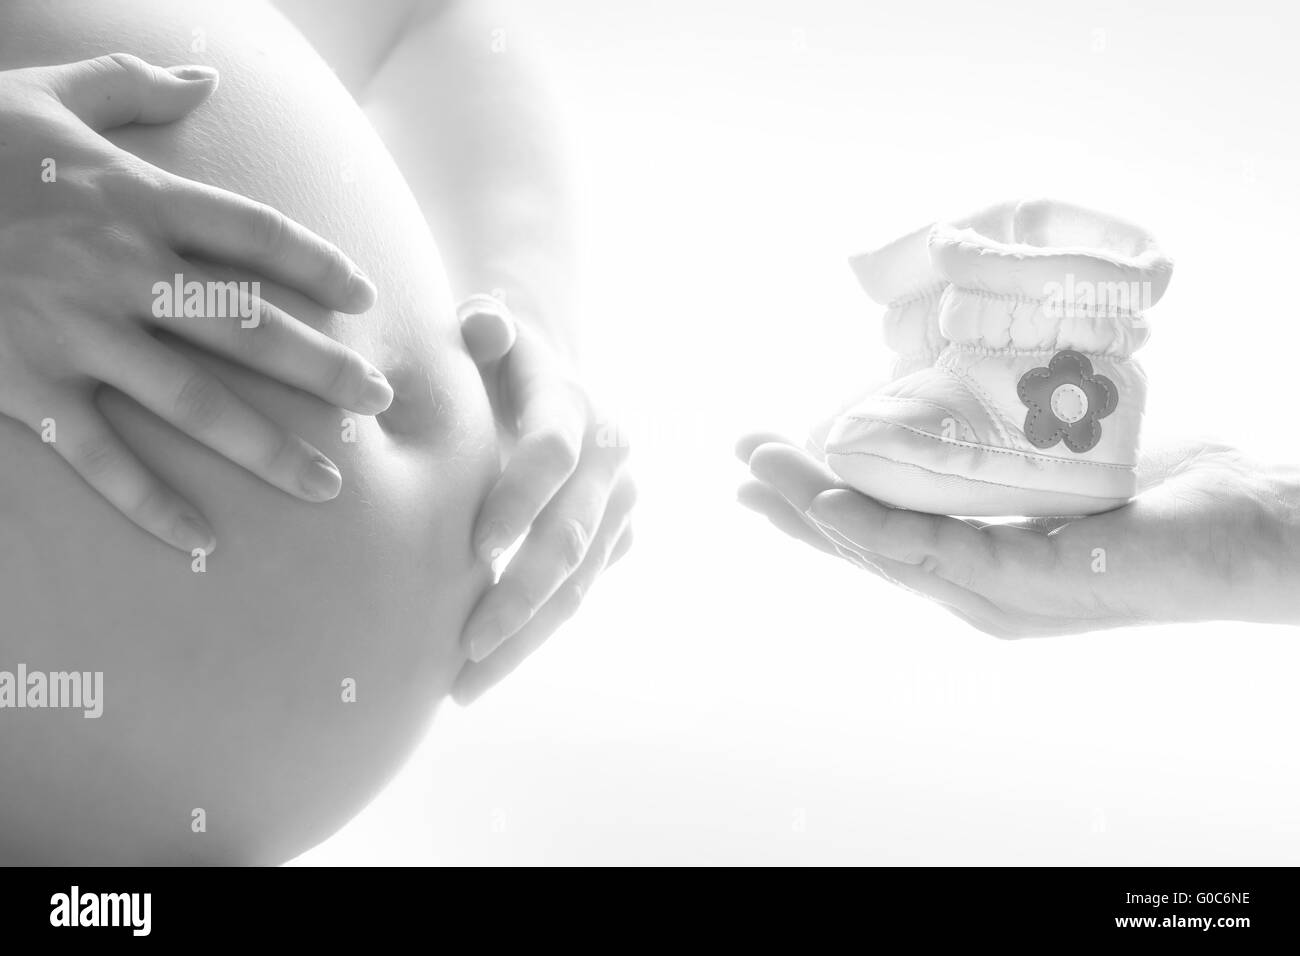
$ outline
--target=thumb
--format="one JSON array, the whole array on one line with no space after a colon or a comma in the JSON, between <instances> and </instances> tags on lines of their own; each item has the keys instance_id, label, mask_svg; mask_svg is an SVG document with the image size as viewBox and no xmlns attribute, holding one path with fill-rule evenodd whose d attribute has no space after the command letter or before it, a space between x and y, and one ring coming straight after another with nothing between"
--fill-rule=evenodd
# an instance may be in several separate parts
<instances>
[{"instance_id":1,"label":"thumb","mask_svg":"<svg viewBox=\"0 0 1300 956\"><path fill-rule=\"evenodd\" d=\"M494 297L480 294L472 296L461 303L456 312L461 323L462 335L471 356L478 365L486 365L503 358L514 346L517 336L517 331L514 319L506 305Z\"/></svg>"},{"instance_id":2,"label":"thumb","mask_svg":"<svg viewBox=\"0 0 1300 956\"><path fill-rule=\"evenodd\" d=\"M163 69L130 54L117 53L49 68L48 87L65 107L93 129L100 130L137 122L151 124L172 122L186 115L208 98L217 87L218 75L216 70L205 66L181 66Z\"/></svg>"}]
</instances>

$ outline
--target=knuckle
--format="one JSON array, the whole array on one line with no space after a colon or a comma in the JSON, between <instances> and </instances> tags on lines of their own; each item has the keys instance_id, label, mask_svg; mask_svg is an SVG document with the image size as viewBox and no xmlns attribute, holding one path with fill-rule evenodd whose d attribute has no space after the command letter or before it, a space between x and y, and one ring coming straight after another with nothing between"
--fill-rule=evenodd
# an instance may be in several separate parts
<instances>
[{"instance_id":1,"label":"knuckle","mask_svg":"<svg viewBox=\"0 0 1300 956\"><path fill-rule=\"evenodd\" d=\"M158 208L170 206L203 194L204 188L184 178L147 163L133 163L121 168L129 169L134 183L145 190L145 195L153 200Z\"/></svg>"},{"instance_id":2,"label":"knuckle","mask_svg":"<svg viewBox=\"0 0 1300 956\"><path fill-rule=\"evenodd\" d=\"M562 521L556 532L556 541L560 557L566 572L571 573L580 566L588 550L591 537L586 527L578 519L570 518Z\"/></svg>"},{"instance_id":3,"label":"knuckle","mask_svg":"<svg viewBox=\"0 0 1300 956\"><path fill-rule=\"evenodd\" d=\"M116 268L127 262L135 261L144 257L141 244L133 234L121 224L113 222L99 222L86 225L82 235L85 246L93 250L100 264Z\"/></svg>"},{"instance_id":4,"label":"knuckle","mask_svg":"<svg viewBox=\"0 0 1300 956\"><path fill-rule=\"evenodd\" d=\"M287 221L279 211L263 203L254 203L250 211L250 236L256 246L266 254L276 258L282 257L286 251L289 229Z\"/></svg>"},{"instance_id":5,"label":"knuckle","mask_svg":"<svg viewBox=\"0 0 1300 956\"><path fill-rule=\"evenodd\" d=\"M583 582L570 582L561 588L552 600L556 603L557 614L562 620L566 620L574 616L581 606L585 597L585 588Z\"/></svg>"},{"instance_id":6,"label":"knuckle","mask_svg":"<svg viewBox=\"0 0 1300 956\"><path fill-rule=\"evenodd\" d=\"M122 460L120 451L115 442L105 434L98 433L79 442L73 451L72 458L78 469L83 475L92 478L98 478L110 473L119 466Z\"/></svg>"},{"instance_id":7,"label":"knuckle","mask_svg":"<svg viewBox=\"0 0 1300 956\"><path fill-rule=\"evenodd\" d=\"M319 260L322 280L334 283L344 288L352 272L350 263L339 249L329 244L323 244L323 248L319 249L317 255Z\"/></svg>"},{"instance_id":8,"label":"knuckle","mask_svg":"<svg viewBox=\"0 0 1300 956\"><path fill-rule=\"evenodd\" d=\"M278 432L275 438L268 443L263 451L260 464L262 472L266 474L273 473L282 462L288 462L288 470L297 470L306 464L306 455L299 451L300 446L288 432ZM301 462L294 460L301 458Z\"/></svg>"},{"instance_id":9,"label":"knuckle","mask_svg":"<svg viewBox=\"0 0 1300 956\"><path fill-rule=\"evenodd\" d=\"M123 195L130 196L131 203L135 202L136 192L143 186L155 185L162 189L164 176L152 174L148 166L129 154L124 156L112 156L101 161L95 171L95 176L91 180L101 196L109 197ZM130 204L123 203L122 209Z\"/></svg>"},{"instance_id":10,"label":"knuckle","mask_svg":"<svg viewBox=\"0 0 1300 956\"><path fill-rule=\"evenodd\" d=\"M226 334L232 343L235 350L244 360L250 362L256 359L267 358L269 350L274 349L281 320L275 307L261 297L252 298L250 302L245 300L242 293L232 293L240 320L229 323ZM251 313L252 321L246 321L243 317Z\"/></svg>"},{"instance_id":11,"label":"knuckle","mask_svg":"<svg viewBox=\"0 0 1300 956\"><path fill-rule=\"evenodd\" d=\"M549 430L540 434L536 439L536 446L540 456L550 465L559 470L570 472L578 465L578 450L561 431Z\"/></svg>"},{"instance_id":12,"label":"knuckle","mask_svg":"<svg viewBox=\"0 0 1300 956\"><path fill-rule=\"evenodd\" d=\"M95 62L103 67L111 70L115 69L126 73L135 78L143 78L151 74L151 66L138 56L128 53L116 52L96 58Z\"/></svg>"},{"instance_id":13,"label":"knuckle","mask_svg":"<svg viewBox=\"0 0 1300 956\"><path fill-rule=\"evenodd\" d=\"M632 478L627 478L624 482L620 490L620 502L625 511L630 511L636 507L640 497L640 491L636 482Z\"/></svg>"},{"instance_id":14,"label":"knuckle","mask_svg":"<svg viewBox=\"0 0 1300 956\"><path fill-rule=\"evenodd\" d=\"M185 182L178 177L145 163L124 160L105 167L103 182L112 187L113 193L126 199L118 207L123 218L135 216L150 224L155 230L167 219L170 212L186 192Z\"/></svg>"},{"instance_id":15,"label":"knuckle","mask_svg":"<svg viewBox=\"0 0 1300 956\"><path fill-rule=\"evenodd\" d=\"M263 336L269 336L280 330L281 320L278 310L267 300L259 296L254 301L256 311L257 323L251 330L259 333ZM247 336L251 341L255 336Z\"/></svg>"},{"instance_id":16,"label":"knuckle","mask_svg":"<svg viewBox=\"0 0 1300 956\"><path fill-rule=\"evenodd\" d=\"M535 582L525 582L521 580L516 580L511 588L501 596L505 606L515 618L529 618L534 615L543 603L537 596L538 584Z\"/></svg>"},{"instance_id":17,"label":"knuckle","mask_svg":"<svg viewBox=\"0 0 1300 956\"><path fill-rule=\"evenodd\" d=\"M212 427L223 415L227 406L227 398L223 387L216 378L206 373L199 371L190 375L182 385L175 399L175 411L178 419L190 428L202 430Z\"/></svg>"},{"instance_id":18,"label":"knuckle","mask_svg":"<svg viewBox=\"0 0 1300 956\"><path fill-rule=\"evenodd\" d=\"M243 320L248 304L237 294L235 300L240 320L230 322L225 328L225 336L236 353L246 362L251 364L254 360L267 357L268 351L274 344L277 319L275 311L265 300L258 298L252 301L252 316L254 321L247 323Z\"/></svg>"},{"instance_id":19,"label":"knuckle","mask_svg":"<svg viewBox=\"0 0 1300 956\"><path fill-rule=\"evenodd\" d=\"M359 397L360 386L359 381L362 376L354 375L354 365L351 354L348 350L336 344L330 346L327 361L327 374L329 379L327 387L329 394L345 398L345 404Z\"/></svg>"}]
</instances>

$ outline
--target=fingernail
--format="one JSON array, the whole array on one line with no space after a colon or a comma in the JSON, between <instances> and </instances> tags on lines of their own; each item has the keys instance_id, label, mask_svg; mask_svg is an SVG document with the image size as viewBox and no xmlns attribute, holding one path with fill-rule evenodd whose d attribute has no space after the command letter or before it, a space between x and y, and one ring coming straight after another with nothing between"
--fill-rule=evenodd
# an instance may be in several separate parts
<instances>
[{"instance_id":1,"label":"fingernail","mask_svg":"<svg viewBox=\"0 0 1300 956\"><path fill-rule=\"evenodd\" d=\"M304 471L300 480L302 489L307 496L315 500L329 500L337 496L341 490L342 480L341 475L337 468L329 459L318 455L311 462Z\"/></svg>"},{"instance_id":2,"label":"fingernail","mask_svg":"<svg viewBox=\"0 0 1300 956\"><path fill-rule=\"evenodd\" d=\"M377 300L378 290L374 283L360 270L354 269L349 280L349 292L354 301L365 302L367 308Z\"/></svg>"},{"instance_id":3,"label":"fingernail","mask_svg":"<svg viewBox=\"0 0 1300 956\"><path fill-rule=\"evenodd\" d=\"M216 80L218 76L218 71L208 66L198 65L185 65L168 68L168 72L183 80L195 82L201 81L206 82Z\"/></svg>"},{"instance_id":4,"label":"fingernail","mask_svg":"<svg viewBox=\"0 0 1300 956\"><path fill-rule=\"evenodd\" d=\"M458 681L453 687L452 697L456 704L462 708L467 707L477 701L492 685L488 683L483 683L473 686Z\"/></svg>"},{"instance_id":5,"label":"fingernail","mask_svg":"<svg viewBox=\"0 0 1300 956\"><path fill-rule=\"evenodd\" d=\"M384 375L376 369L372 368L368 371L366 381L363 386L360 401L363 407L361 410L369 411L373 414L377 414L390 407L394 398L394 390Z\"/></svg>"},{"instance_id":6,"label":"fingernail","mask_svg":"<svg viewBox=\"0 0 1300 956\"><path fill-rule=\"evenodd\" d=\"M475 547L476 551L482 559L491 562L497 560L509 545L513 542L513 537L503 522L494 521L485 527L478 537Z\"/></svg>"},{"instance_id":7,"label":"fingernail","mask_svg":"<svg viewBox=\"0 0 1300 956\"><path fill-rule=\"evenodd\" d=\"M196 516L186 515L179 518L175 531L175 537L178 544L186 551L202 550L207 553L211 553L215 547L215 537L210 527L203 521Z\"/></svg>"}]
</instances>

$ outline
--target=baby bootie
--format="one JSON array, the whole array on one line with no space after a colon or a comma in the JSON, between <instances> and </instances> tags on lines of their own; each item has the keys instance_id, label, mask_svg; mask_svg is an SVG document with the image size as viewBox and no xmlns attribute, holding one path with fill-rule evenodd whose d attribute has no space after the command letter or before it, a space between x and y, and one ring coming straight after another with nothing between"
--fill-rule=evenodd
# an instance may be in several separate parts
<instances>
[{"instance_id":1,"label":"baby bootie","mask_svg":"<svg viewBox=\"0 0 1300 956\"><path fill-rule=\"evenodd\" d=\"M933 364L947 342L939 328L939 303L948 281L932 266L928 244L930 234L935 226L931 223L876 250L850 257L849 265L862 288L872 300L884 307L883 330L885 343L896 355L891 378L896 379Z\"/></svg>"},{"instance_id":2,"label":"baby bootie","mask_svg":"<svg viewBox=\"0 0 1300 956\"><path fill-rule=\"evenodd\" d=\"M929 238L936 224L930 223L877 249L849 257L849 266L863 289L874 302L884 307L882 330L885 343L895 356L889 381L895 381L918 370L932 366L948 342L939 327L939 306L949 281L934 267L929 250ZM882 382L858 391L856 398L812 427L807 443L809 449L821 457L825 456L825 443L830 430L842 414L882 387ZM955 225L987 231L995 230L1014 213L1016 202L1004 202L952 221Z\"/></svg>"},{"instance_id":3,"label":"baby bootie","mask_svg":"<svg viewBox=\"0 0 1300 956\"><path fill-rule=\"evenodd\" d=\"M1131 354L1148 338L1142 311L1158 302L1167 286L1173 267L1147 232L1120 219L1056 201L1036 200L995 206L965 223L940 223L928 235L930 265L947 286L940 303L938 335L949 341L932 366L914 370L867 397L836 420L824 441L825 461L838 476L862 492L893 506L941 514L1049 516L1097 513L1122 505L1135 494L1137 449L1146 391L1146 379Z\"/></svg>"},{"instance_id":4,"label":"baby bootie","mask_svg":"<svg viewBox=\"0 0 1300 956\"><path fill-rule=\"evenodd\" d=\"M849 265L860 285L873 301L884 307L883 326L885 343L895 353L890 382L934 363L946 343L939 329L939 303L947 282L932 266L927 245L933 222L876 250L849 257ZM810 429L806 442L807 450L824 459L827 436L842 414L882 387L879 383L861 386L851 401L842 404L836 412L819 421Z\"/></svg>"}]
</instances>

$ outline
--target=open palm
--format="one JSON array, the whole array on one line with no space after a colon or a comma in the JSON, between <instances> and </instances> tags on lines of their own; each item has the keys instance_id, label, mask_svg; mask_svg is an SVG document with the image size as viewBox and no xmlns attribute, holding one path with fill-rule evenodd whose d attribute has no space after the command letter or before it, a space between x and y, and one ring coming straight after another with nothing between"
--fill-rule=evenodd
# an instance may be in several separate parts
<instances>
[{"instance_id":1,"label":"open palm","mask_svg":"<svg viewBox=\"0 0 1300 956\"><path fill-rule=\"evenodd\" d=\"M774 436L758 434L743 438L737 449L754 478L740 489L740 501L795 538L936 601L981 631L1005 638L1055 635L1137 624L1220 619L1300 623L1300 469L1266 467L1225 446L1194 441L1145 455L1139 469L1140 496L1123 508L1095 516L993 523L893 509L850 489L809 454Z\"/></svg>"}]
</instances>

